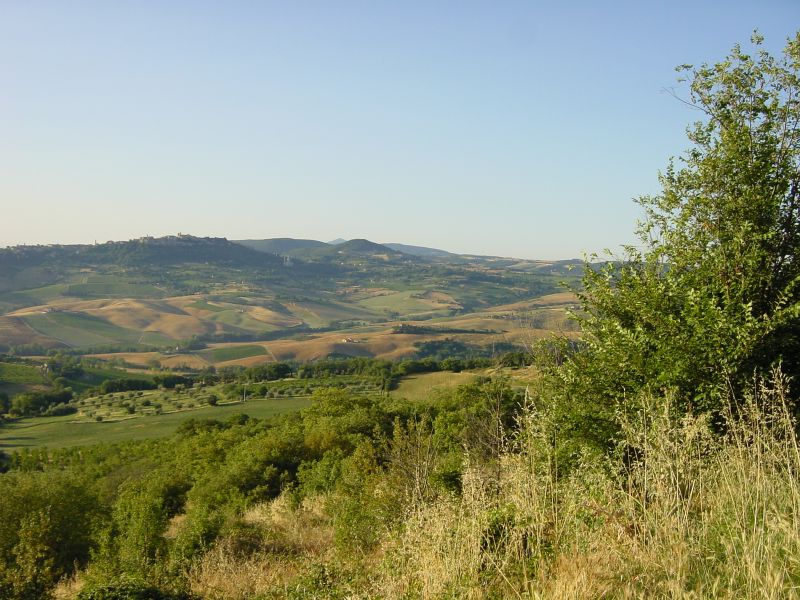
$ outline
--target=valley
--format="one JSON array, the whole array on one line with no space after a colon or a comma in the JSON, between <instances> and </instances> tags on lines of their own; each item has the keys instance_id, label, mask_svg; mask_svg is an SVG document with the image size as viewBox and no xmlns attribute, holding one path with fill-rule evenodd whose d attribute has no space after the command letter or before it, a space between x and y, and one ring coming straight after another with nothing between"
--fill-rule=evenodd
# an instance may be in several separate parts
<instances>
[{"instance_id":1,"label":"valley","mask_svg":"<svg viewBox=\"0 0 800 600\"><path fill-rule=\"evenodd\" d=\"M0 429L0 449L9 452L167 437L191 419L223 419L240 413L259 419L307 408L316 389L343 388L357 394L388 395L399 400L423 401L436 389L449 389L483 377L499 376L505 356L516 356L553 334L575 337L576 325L566 315L577 299L565 286L578 283L573 261L554 263L457 254L402 244L382 245L362 239L334 244L290 238L240 241L182 235L81 246L24 246L0 250L0 397L10 418ZM308 376L304 364L324 371L333 363L335 375ZM260 368L265 365L282 374L278 381ZM504 376L520 378L514 369Z\"/></svg>"},{"instance_id":2,"label":"valley","mask_svg":"<svg viewBox=\"0 0 800 600\"><path fill-rule=\"evenodd\" d=\"M456 340L473 353L484 354L516 348L550 331L569 331L571 326L563 312L575 299L563 290L565 281L575 283L578 274L569 270L577 261L558 263L460 255L403 245L407 253L362 239L338 244L288 239L233 242L223 239L181 235L84 246L25 246L0 250L0 350L16 355L41 356L56 350L120 361L128 365L186 369L223 365L251 365L272 360L316 360L330 356L364 356L393 359L414 357L427 342L445 339Z\"/></svg>"}]
</instances>

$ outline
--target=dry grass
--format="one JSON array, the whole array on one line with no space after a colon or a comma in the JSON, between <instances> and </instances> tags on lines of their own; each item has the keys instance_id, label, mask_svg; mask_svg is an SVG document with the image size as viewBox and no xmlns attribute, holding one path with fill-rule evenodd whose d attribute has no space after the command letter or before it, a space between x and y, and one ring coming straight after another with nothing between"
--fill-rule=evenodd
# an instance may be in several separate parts
<instances>
[{"instance_id":1,"label":"dry grass","mask_svg":"<svg viewBox=\"0 0 800 600\"><path fill-rule=\"evenodd\" d=\"M443 390L468 384L475 380L476 374L465 372L454 373L448 371L438 372L410 375L403 378L396 389L390 392L393 397L402 398L415 401L427 400L435 390Z\"/></svg>"},{"instance_id":2,"label":"dry grass","mask_svg":"<svg viewBox=\"0 0 800 600\"><path fill-rule=\"evenodd\" d=\"M189 568L188 579L191 590L203 598L211 600L245 600L259 595L274 594L277 590L286 589L303 573L309 562L324 559L333 547L333 535L322 498L307 499L297 508L293 507L288 497L282 496L272 502L253 506L242 515L241 522L259 537L259 548L254 551L242 551L240 542L234 533L222 538Z\"/></svg>"},{"instance_id":3,"label":"dry grass","mask_svg":"<svg viewBox=\"0 0 800 600\"><path fill-rule=\"evenodd\" d=\"M333 533L325 507L325 497L305 498L298 508L294 508L287 496L282 496L271 502L257 505L245 512L242 518L243 523L259 526L273 549L284 553L308 555L321 555L329 550L333 543Z\"/></svg>"},{"instance_id":4,"label":"dry grass","mask_svg":"<svg viewBox=\"0 0 800 600\"><path fill-rule=\"evenodd\" d=\"M648 401L626 418L624 443L636 458L607 463L592 458L569 479L557 477L552 440L548 433L547 416L529 409L517 450L506 453L495 471L468 465L462 498L441 498L433 504L418 506L387 551L387 560L376 591L381 597L428 598L481 598L489 596L515 598L782 598L800 596L800 453L793 423L785 406L785 384L778 375L772 386L761 385L729 418L729 431L723 438L713 435L706 417L678 416L668 398Z\"/></svg>"},{"instance_id":5,"label":"dry grass","mask_svg":"<svg viewBox=\"0 0 800 600\"><path fill-rule=\"evenodd\" d=\"M39 344L47 347L56 345L56 342L32 329L23 319L9 316L0 316L0 339L5 344L9 345L32 344Z\"/></svg>"},{"instance_id":6,"label":"dry grass","mask_svg":"<svg viewBox=\"0 0 800 600\"><path fill-rule=\"evenodd\" d=\"M472 463L467 455L461 495L420 496L411 506L402 526L373 552L349 558L334 551L333 532L324 496L307 499L297 508L288 494L245 510L234 527L189 567L188 584L199 597L215 600L240 600L262 596L325 597L326 585L337 585L341 597L476 599L489 598L591 599L602 598L785 598L800 597L800 449L785 398L786 383L777 373L770 385L761 384L727 415L727 434L713 434L708 417L679 414L670 398L644 398L622 417L623 438L617 459L586 454L570 476L560 474L549 415L527 406L517 439L505 441L504 450L495 462ZM62 597L68 598L79 582L64 582ZM331 581L308 574L331 573Z\"/></svg>"},{"instance_id":7,"label":"dry grass","mask_svg":"<svg viewBox=\"0 0 800 600\"><path fill-rule=\"evenodd\" d=\"M128 329L161 333L165 336L174 339L186 339L195 335L207 334L211 328L201 320L177 308L167 301L122 299L124 300L104 300L95 302L96 307L85 306L79 310L107 321L115 325Z\"/></svg>"},{"instance_id":8,"label":"dry grass","mask_svg":"<svg viewBox=\"0 0 800 600\"><path fill-rule=\"evenodd\" d=\"M57 584L52 593L53 600L71 600L77 597L84 586L84 582L80 577L80 573L77 573L71 577L64 578Z\"/></svg>"},{"instance_id":9,"label":"dry grass","mask_svg":"<svg viewBox=\"0 0 800 600\"><path fill-rule=\"evenodd\" d=\"M222 540L200 558L192 567L188 576L191 591L207 600L244 600L269 592L277 587L283 587L297 575L298 569L293 560L265 552L241 556L235 550L230 540Z\"/></svg>"},{"instance_id":10,"label":"dry grass","mask_svg":"<svg viewBox=\"0 0 800 600\"><path fill-rule=\"evenodd\" d=\"M9 314L13 316L35 315L54 307L64 311L88 314L123 328L139 331L157 332L175 339L182 339L206 333L213 329L213 324L209 324L182 309L173 299L160 300L110 299L86 300L68 300L59 298L45 305L24 308Z\"/></svg>"}]
</instances>

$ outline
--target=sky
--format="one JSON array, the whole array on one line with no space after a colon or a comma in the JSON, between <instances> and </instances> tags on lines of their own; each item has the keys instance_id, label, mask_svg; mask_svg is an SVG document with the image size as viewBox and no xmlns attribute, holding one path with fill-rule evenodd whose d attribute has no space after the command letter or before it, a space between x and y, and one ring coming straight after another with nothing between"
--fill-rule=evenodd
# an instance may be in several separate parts
<instances>
[{"instance_id":1,"label":"sky","mask_svg":"<svg viewBox=\"0 0 800 600\"><path fill-rule=\"evenodd\" d=\"M0 246L43 243L87 243L184 233L242 239L293 237L323 240L361 238L442 248L450 251L540 259L571 258L632 243L640 211L633 198L659 192L657 173L688 148L684 129L699 115L674 97L687 95L673 67L721 60L736 42L746 46L755 27L766 37L765 47L776 55L800 26L799 0L630 2L474 1L173 1L0 0Z\"/></svg>"}]
</instances>

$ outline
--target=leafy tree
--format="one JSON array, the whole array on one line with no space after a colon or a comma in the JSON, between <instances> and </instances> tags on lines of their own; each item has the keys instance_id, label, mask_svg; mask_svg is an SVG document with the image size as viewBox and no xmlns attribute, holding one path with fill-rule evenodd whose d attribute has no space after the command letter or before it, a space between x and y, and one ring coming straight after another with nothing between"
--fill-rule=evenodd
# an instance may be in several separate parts
<instances>
[{"instance_id":1,"label":"leafy tree","mask_svg":"<svg viewBox=\"0 0 800 600\"><path fill-rule=\"evenodd\" d=\"M701 112L703 118L686 130L692 145L679 161L673 161L660 177L662 192L638 199L646 214L638 230L640 246L626 248L623 258L598 269L587 266L583 282L581 320L587 346L571 358L559 373L568 388L562 416L603 445L615 429L614 407L644 391L672 390L686 410L717 410L725 389L740 389L753 374L779 362L791 376L800 373L800 287L800 262L797 255L800 236L800 33L789 41L782 57L775 58L761 48L762 38L754 34L752 55L737 45L722 63L680 67L691 92L686 102Z\"/></svg>"},{"instance_id":2,"label":"leafy tree","mask_svg":"<svg viewBox=\"0 0 800 600\"><path fill-rule=\"evenodd\" d=\"M159 562L166 554L166 541L164 533L170 519L183 508L189 485L174 473L157 471L140 480L129 481L122 485L112 513L112 528L107 532L96 561L97 566L108 574L153 575L157 569Z\"/></svg>"},{"instance_id":3,"label":"leafy tree","mask_svg":"<svg viewBox=\"0 0 800 600\"><path fill-rule=\"evenodd\" d=\"M0 479L0 598L43 598L48 596L50 590L61 577L70 574L88 560L91 546L92 526L100 510L97 499L87 488L84 481L69 472L53 471L42 473L5 473Z\"/></svg>"},{"instance_id":4,"label":"leafy tree","mask_svg":"<svg viewBox=\"0 0 800 600\"><path fill-rule=\"evenodd\" d=\"M376 429L388 429L389 423L386 415L375 401L369 398L338 389L329 388L316 390L313 394L313 404L302 412L306 447L321 455L337 448L350 452L366 439L370 438Z\"/></svg>"},{"instance_id":5,"label":"leafy tree","mask_svg":"<svg viewBox=\"0 0 800 600\"><path fill-rule=\"evenodd\" d=\"M100 393L104 395L111 393L115 393L134 390L151 390L157 387L153 381L131 378L126 378L124 379L111 379L103 381L100 387Z\"/></svg>"},{"instance_id":6,"label":"leafy tree","mask_svg":"<svg viewBox=\"0 0 800 600\"><path fill-rule=\"evenodd\" d=\"M279 362L274 363L269 363L251 368L247 370L247 377L252 381L269 381L281 379L290 376L293 371L290 364Z\"/></svg>"},{"instance_id":7,"label":"leafy tree","mask_svg":"<svg viewBox=\"0 0 800 600\"><path fill-rule=\"evenodd\" d=\"M9 411L11 414L19 416L30 416L39 414L45 411L50 407L54 405L64 404L70 401L74 397L71 388L67 388L48 392L29 392L18 394L12 399Z\"/></svg>"}]
</instances>

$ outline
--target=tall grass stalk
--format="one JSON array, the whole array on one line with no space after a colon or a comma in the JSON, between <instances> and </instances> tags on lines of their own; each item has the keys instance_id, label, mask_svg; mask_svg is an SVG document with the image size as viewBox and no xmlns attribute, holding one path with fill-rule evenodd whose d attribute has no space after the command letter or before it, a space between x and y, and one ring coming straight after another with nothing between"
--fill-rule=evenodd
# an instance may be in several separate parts
<instances>
[{"instance_id":1,"label":"tall grass stalk","mask_svg":"<svg viewBox=\"0 0 800 600\"><path fill-rule=\"evenodd\" d=\"M782 598L800 595L800 455L794 422L786 406L787 382L777 372L769 382L759 381L747 397L736 401L722 417L726 433L716 433L708 415L679 414L670 396L641 398L634 409L621 412L622 436L616 456L605 460L586 455L568 477L560 473L556 458L557 434L546 413L526 406L517 445L501 457L499 470L467 463L462 494L416 506L401 532L388 548L385 568L375 593L385 597L447 598L637 598Z\"/></svg>"}]
</instances>

